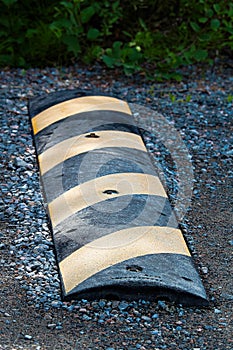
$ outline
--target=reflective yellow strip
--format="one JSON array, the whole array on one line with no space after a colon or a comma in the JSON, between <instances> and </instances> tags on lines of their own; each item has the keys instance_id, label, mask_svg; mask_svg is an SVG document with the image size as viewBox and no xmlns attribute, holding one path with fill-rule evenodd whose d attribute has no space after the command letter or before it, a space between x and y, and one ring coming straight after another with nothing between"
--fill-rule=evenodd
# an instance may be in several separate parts
<instances>
[{"instance_id":1,"label":"reflective yellow strip","mask_svg":"<svg viewBox=\"0 0 233 350\"><path fill-rule=\"evenodd\" d=\"M132 133L116 131L105 131L99 131L94 133L99 136L98 138L90 137L85 136L89 134L84 134L70 138L55 145L44 152L38 156L40 167L41 175L48 171L55 166L76 155L96 149L104 148L109 147L124 147L137 149L146 152L146 148L140 136Z\"/></svg>"},{"instance_id":2,"label":"reflective yellow strip","mask_svg":"<svg viewBox=\"0 0 233 350\"><path fill-rule=\"evenodd\" d=\"M59 263L59 265L66 293L69 293L72 289L91 276L111 266L129 259L150 254L168 253L175 254L180 254L190 256L190 254L180 230L167 227L162 227L147 226L143 227L136 227L115 232L106 236L104 236L84 246L76 251Z\"/></svg>"},{"instance_id":3,"label":"reflective yellow strip","mask_svg":"<svg viewBox=\"0 0 233 350\"><path fill-rule=\"evenodd\" d=\"M127 103L123 101L118 99L105 96L88 96L69 100L55 105L49 108L32 118L32 123L34 134L36 134L43 129L52 124L69 116L79 113L97 110L108 110L121 112L126 113L131 115L131 112L129 108Z\"/></svg>"},{"instance_id":4,"label":"reflective yellow strip","mask_svg":"<svg viewBox=\"0 0 233 350\"><path fill-rule=\"evenodd\" d=\"M87 207L108 199L125 195L144 194L154 195L166 197L166 193L158 177L150 175L137 173L118 173L104 176L88 181L69 190L48 204L48 208L53 228L54 227L73 214ZM112 190L117 192L110 195L102 192Z\"/></svg>"}]
</instances>

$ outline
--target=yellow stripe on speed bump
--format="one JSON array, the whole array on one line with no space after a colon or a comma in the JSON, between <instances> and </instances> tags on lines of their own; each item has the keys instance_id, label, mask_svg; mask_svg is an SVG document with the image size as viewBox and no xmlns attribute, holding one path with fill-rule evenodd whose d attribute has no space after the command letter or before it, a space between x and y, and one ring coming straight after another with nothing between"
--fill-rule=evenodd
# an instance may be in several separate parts
<instances>
[{"instance_id":1,"label":"yellow stripe on speed bump","mask_svg":"<svg viewBox=\"0 0 233 350\"><path fill-rule=\"evenodd\" d=\"M59 265L64 284L65 292L68 293L74 288L82 282L93 275L113 265L135 257L144 256L144 255L165 253L180 254L190 256L190 254L180 230L167 227L144 226L142 227L135 227L128 229L121 230L95 240L79 249L60 262Z\"/></svg>"},{"instance_id":2,"label":"yellow stripe on speed bump","mask_svg":"<svg viewBox=\"0 0 233 350\"><path fill-rule=\"evenodd\" d=\"M132 148L147 152L146 148L140 136L132 133L127 132L115 131L99 131L93 134L97 135L97 137L86 137L90 134L84 134L73 137L61 142L50 148L38 156L40 166L41 176L58 164L76 155L96 149L104 148L109 147L121 147Z\"/></svg>"},{"instance_id":3,"label":"yellow stripe on speed bump","mask_svg":"<svg viewBox=\"0 0 233 350\"><path fill-rule=\"evenodd\" d=\"M165 197L167 197L166 193L158 177L146 174L134 173L118 173L104 176L88 181L69 190L48 204L48 208L52 225L54 227L73 214L83 209L95 204L108 199L126 195L142 194L155 195ZM114 192L110 195L105 191L110 191Z\"/></svg>"},{"instance_id":4,"label":"yellow stripe on speed bump","mask_svg":"<svg viewBox=\"0 0 233 350\"><path fill-rule=\"evenodd\" d=\"M105 110L116 111L126 113L131 115L132 114L127 103L121 100L115 98L104 96L87 96L85 97L81 97L74 99L69 100L55 105L49 108L38 114L32 118L32 122L33 130L35 135L42 130L48 126L54 123L67 117L75 114L89 111L100 110Z\"/></svg>"}]
</instances>

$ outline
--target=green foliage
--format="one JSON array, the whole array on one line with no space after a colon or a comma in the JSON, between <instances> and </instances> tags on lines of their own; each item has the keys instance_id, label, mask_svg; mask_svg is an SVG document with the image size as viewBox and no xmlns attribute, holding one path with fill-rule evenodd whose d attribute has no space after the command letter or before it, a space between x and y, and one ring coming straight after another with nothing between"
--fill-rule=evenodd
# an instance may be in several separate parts
<instances>
[{"instance_id":1,"label":"green foliage","mask_svg":"<svg viewBox=\"0 0 233 350\"><path fill-rule=\"evenodd\" d=\"M140 52L140 48L134 43L124 44L123 46L123 43L119 41L115 41L113 44L112 48L106 48L105 53L102 57L102 58L104 62L109 68L118 67L123 67L124 72L127 74L131 73L135 71L140 70L140 65L139 65L141 58L142 60L142 55Z\"/></svg>"},{"instance_id":2,"label":"green foliage","mask_svg":"<svg viewBox=\"0 0 233 350\"><path fill-rule=\"evenodd\" d=\"M148 61L155 63L155 67L160 71L167 71L171 68L174 70L182 65L191 64L198 62L206 62L211 63L216 54L220 54L232 50L233 46L233 38L232 34L233 28L233 3L224 1L217 2L200 0L198 1L192 1L181 0L178 16L171 13L170 18L170 26L164 29L162 24L157 27L153 32L149 26L144 26L142 31L138 31L135 37L135 40L142 50L143 57Z\"/></svg>"},{"instance_id":3,"label":"green foliage","mask_svg":"<svg viewBox=\"0 0 233 350\"><path fill-rule=\"evenodd\" d=\"M176 99L178 98L174 95L170 93L169 92L169 97L172 103L188 103L190 102L192 97L189 95L187 95L185 99Z\"/></svg>"},{"instance_id":4,"label":"green foliage","mask_svg":"<svg viewBox=\"0 0 233 350\"><path fill-rule=\"evenodd\" d=\"M224 0L166 0L133 0L129 2L117 0L69 0L64 1L46 0L41 1L31 0L0 0L1 19L0 24L0 66L42 66L54 64L67 64L78 62L92 63L97 60L106 64L109 68L120 67L127 74L152 68L154 72L152 76L158 79L170 78L181 79L178 70L180 66L201 62L212 63L216 55L231 54L233 47L233 2Z\"/></svg>"}]
</instances>

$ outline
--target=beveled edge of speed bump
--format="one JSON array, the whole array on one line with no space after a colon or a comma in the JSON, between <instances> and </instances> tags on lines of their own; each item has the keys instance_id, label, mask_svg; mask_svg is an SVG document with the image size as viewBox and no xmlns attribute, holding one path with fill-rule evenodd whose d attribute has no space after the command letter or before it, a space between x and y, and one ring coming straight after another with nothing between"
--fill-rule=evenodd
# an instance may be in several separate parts
<instances>
[{"instance_id":1,"label":"beveled edge of speed bump","mask_svg":"<svg viewBox=\"0 0 233 350\"><path fill-rule=\"evenodd\" d=\"M142 194L155 195L167 198L166 193L158 177L152 175L136 173L119 173L117 174L113 174L100 177L72 188L64 193L48 204L48 208L52 225L54 227L55 227L64 220L75 213L85 208L97 203L108 199L126 195ZM110 196L103 192L109 190L116 191Z\"/></svg>"},{"instance_id":2,"label":"beveled edge of speed bump","mask_svg":"<svg viewBox=\"0 0 233 350\"><path fill-rule=\"evenodd\" d=\"M198 306L207 307L209 303L205 290L196 268L195 268L192 257L187 255L170 253L161 253L157 254L149 254L129 259L111 266L93 275L73 288L69 293L65 293L64 284L61 282L64 300L71 300L75 298L82 299L94 300L102 298L122 300L123 299L133 301L143 299L149 300L154 302L158 300L166 300L187 306Z\"/></svg>"},{"instance_id":3,"label":"beveled edge of speed bump","mask_svg":"<svg viewBox=\"0 0 233 350\"><path fill-rule=\"evenodd\" d=\"M169 253L190 256L190 254L182 234L180 230L178 229L168 227L144 226L142 227L135 227L118 231L98 239L84 246L76 251L59 263L59 267L60 269L65 291L68 293L79 284L93 275L113 265L131 258L153 254ZM83 269L79 269L81 265Z\"/></svg>"},{"instance_id":4,"label":"beveled edge of speed bump","mask_svg":"<svg viewBox=\"0 0 233 350\"><path fill-rule=\"evenodd\" d=\"M86 96L73 99L60 103L54 105L48 108L36 115L31 119L33 130L35 135L42 130L48 126L69 116L73 115L77 113L85 112L97 110L111 110L116 111L123 112L127 114L132 115L131 111L128 105L125 101L116 98L105 96Z\"/></svg>"},{"instance_id":5,"label":"beveled edge of speed bump","mask_svg":"<svg viewBox=\"0 0 233 350\"><path fill-rule=\"evenodd\" d=\"M105 130L103 131L99 131L95 133L98 137L86 137L90 134L84 134L73 137L59 143L53 146L42 153L38 156L38 160L40 165L40 171L42 175L51 169L58 164L63 162L68 159L79 154L87 152L92 150L104 148L109 147L120 147L132 148L147 152L146 148L140 136L132 133L121 131L109 131Z\"/></svg>"}]
</instances>

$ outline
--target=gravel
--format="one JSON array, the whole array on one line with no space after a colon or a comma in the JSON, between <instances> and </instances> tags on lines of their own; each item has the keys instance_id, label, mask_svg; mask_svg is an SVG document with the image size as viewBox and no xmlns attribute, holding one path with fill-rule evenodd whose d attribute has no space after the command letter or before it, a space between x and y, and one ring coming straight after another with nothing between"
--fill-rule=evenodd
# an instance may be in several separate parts
<instances>
[{"instance_id":1,"label":"gravel","mask_svg":"<svg viewBox=\"0 0 233 350\"><path fill-rule=\"evenodd\" d=\"M1 256L0 260L3 285L0 304L1 326L0 349L115 349L185 349L200 350L211 349L218 350L233 349L232 334L232 304L233 300L232 269L232 201L233 175L232 160L233 156L232 107L233 96L231 71L221 66L212 71L204 71L196 67L189 67L184 70L183 82L150 83L141 76L124 78L118 71L108 72L97 66L92 69L76 66L68 68L31 69L26 71L21 69L5 69L0 73L1 85L1 192L1 221L0 246ZM178 130L183 140L182 146L187 150L190 157L187 161L193 171L192 186L192 201L189 208L185 207L186 215L182 218L181 226L210 299L210 306L204 309L188 308L162 300L151 302L144 300L129 302L122 300L106 300L61 302L60 285L52 239L48 226L39 183L38 170L27 109L28 98L50 92L73 88L90 89L95 88L129 101L135 108L135 116L141 126L146 125L143 135L149 151L161 176L175 210L179 215L181 204L177 205L182 175L186 174L184 159L178 164L172 148L163 140L164 134L162 127L156 131L153 122L164 123L161 114L172 130ZM150 109L152 116L145 121L140 113L140 105Z\"/></svg>"}]
</instances>

